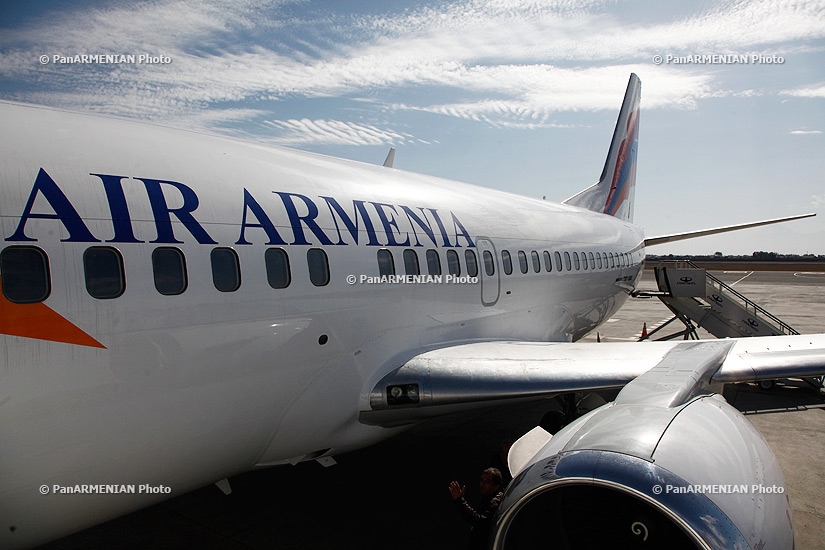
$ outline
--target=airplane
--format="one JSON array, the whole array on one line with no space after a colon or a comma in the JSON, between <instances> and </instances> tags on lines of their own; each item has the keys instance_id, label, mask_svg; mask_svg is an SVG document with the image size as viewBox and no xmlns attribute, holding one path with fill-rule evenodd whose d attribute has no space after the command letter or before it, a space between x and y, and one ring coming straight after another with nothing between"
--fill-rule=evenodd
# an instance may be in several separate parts
<instances>
[{"instance_id":1,"label":"airplane","mask_svg":"<svg viewBox=\"0 0 825 550\"><path fill-rule=\"evenodd\" d=\"M212 483L230 492L229 477L255 469L314 460L331 466L335 456L382 441L428 418L470 409L573 392L621 389L616 399L551 434L538 426L514 444L509 460L515 479L507 491L492 536L492 548L529 548L560 541L572 548L629 539L624 547L713 548L791 548L794 528L783 477L774 455L753 426L718 394L725 383L825 373L824 334L689 342L583 343L578 340L611 317L635 290L643 272L646 246L709 233L704 231L648 239L633 218L641 82L634 73L630 78L600 181L560 204L397 170L389 157L382 167L121 119L1 102L0 299L0 547L25 549ZM753 224L710 229L721 233ZM599 536L581 523L600 525Z\"/></svg>"}]
</instances>

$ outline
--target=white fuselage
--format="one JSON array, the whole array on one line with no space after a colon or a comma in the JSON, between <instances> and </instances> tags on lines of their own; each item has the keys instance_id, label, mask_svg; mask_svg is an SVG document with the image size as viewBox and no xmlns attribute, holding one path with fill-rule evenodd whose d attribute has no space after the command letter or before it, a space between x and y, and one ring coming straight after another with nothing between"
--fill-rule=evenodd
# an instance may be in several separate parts
<instances>
[{"instance_id":1,"label":"white fuselage","mask_svg":"<svg viewBox=\"0 0 825 550\"><path fill-rule=\"evenodd\" d=\"M0 139L0 216L4 247L37 247L48 256L51 290L44 304L13 305L25 325L38 323L27 315L44 305L98 342L100 347L53 338L1 335L0 393L0 546L42 541L259 466L293 462L367 446L396 432L357 421L376 381L411 356L448 344L483 339L566 341L578 339L611 316L635 286L642 270L644 237L638 227L585 210L381 167L146 125L0 103L4 123ZM122 256L126 290L117 298L98 299L88 292L83 255L91 247L113 248ZM397 276L406 274L404 251L415 251L422 275L429 275L427 254L438 256L443 281L370 282L361 277L379 277L378 250L391 251ZM185 292L165 296L156 289L152 253L157 248L177 248L186 260ZM240 265L240 287L220 292L213 281L212 250L232 248ZM167 487L172 492L133 494L54 494L54 486L108 485ZM266 249L282 249L289 261L289 284L282 289L270 286L265 259ZM457 252L462 276L468 276L467 250L478 260L478 282L448 282L448 250ZM329 283L318 287L310 280L308 250L321 248L328 258ZM485 273L484 251L494 257L494 274ZM502 251L512 255L512 275L504 272ZM61 194L81 218L71 219ZM518 252L526 255L527 273L522 273Z\"/></svg>"}]
</instances>

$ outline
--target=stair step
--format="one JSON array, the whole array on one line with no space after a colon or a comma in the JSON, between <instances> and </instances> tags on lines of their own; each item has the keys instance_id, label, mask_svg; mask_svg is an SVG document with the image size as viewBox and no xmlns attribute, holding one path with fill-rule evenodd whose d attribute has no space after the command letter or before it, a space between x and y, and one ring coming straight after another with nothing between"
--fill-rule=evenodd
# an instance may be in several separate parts
<instances>
[{"instance_id":1,"label":"stair step","mask_svg":"<svg viewBox=\"0 0 825 550\"><path fill-rule=\"evenodd\" d=\"M690 262L680 261L677 268L656 268L656 280L661 292L655 295L679 316L684 316L683 323L689 330L691 322L720 338L735 336L749 337L753 336L783 334L799 334L794 329L725 283ZM667 320L651 327L651 332L664 325ZM700 280L706 279L703 293Z\"/></svg>"}]
</instances>

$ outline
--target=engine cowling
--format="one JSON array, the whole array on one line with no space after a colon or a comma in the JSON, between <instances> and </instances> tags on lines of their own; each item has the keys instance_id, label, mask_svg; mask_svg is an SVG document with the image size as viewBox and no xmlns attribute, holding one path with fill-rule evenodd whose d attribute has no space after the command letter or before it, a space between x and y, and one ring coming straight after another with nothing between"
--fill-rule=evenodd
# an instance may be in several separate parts
<instances>
[{"instance_id":1,"label":"engine cowling","mask_svg":"<svg viewBox=\"0 0 825 550\"><path fill-rule=\"evenodd\" d=\"M491 538L492 547L501 550L523 550L538 548L588 549L592 548L743 549L790 549L795 545L791 510L783 475L776 458L761 435L745 417L716 394L696 397L683 405L670 408L645 405L610 403L588 414L537 445L535 430L517 442L511 451L511 469L515 477L505 494ZM538 449L525 461L524 455Z\"/></svg>"}]
</instances>

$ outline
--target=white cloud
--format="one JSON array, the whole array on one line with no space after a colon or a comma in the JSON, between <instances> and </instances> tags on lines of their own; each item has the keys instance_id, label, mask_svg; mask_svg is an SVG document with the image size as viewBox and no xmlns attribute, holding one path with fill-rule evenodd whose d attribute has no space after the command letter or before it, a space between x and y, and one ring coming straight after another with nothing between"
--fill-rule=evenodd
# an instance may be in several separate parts
<instances>
[{"instance_id":1,"label":"white cloud","mask_svg":"<svg viewBox=\"0 0 825 550\"><path fill-rule=\"evenodd\" d=\"M236 121L258 117L258 111L247 106L226 115L195 116L241 102L292 97L343 97L351 100L377 93L384 105L404 104L409 108L509 127L536 128L551 124L554 113L581 110L614 109L629 72L638 71L644 83L645 108L694 108L702 98L759 93L752 90L718 90L712 68L655 66L651 56L672 53L749 53L751 49L779 52L789 41L825 38L825 19L820 2L773 0L724 2L709 11L666 21L623 22L617 17L614 3L605 1L471 0L414 8L399 14L355 17L307 11L314 20L296 21L279 9L286 2L272 2L262 7L251 1L188 3L181 0L160 0L121 7L58 13L54 21L5 32L0 41L0 74L6 80L30 83L5 97L143 118L189 120L192 127L217 126L223 117ZM173 61L167 65L69 66L38 64L38 55L89 53L144 53L168 55ZM782 93L802 97L825 97L825 83ZM335 133L306 133L326 140ZM429 90L410 99L407 90ZM312 29L306 37L300 29ZM34 82L39 91L29 92Z\"/></svg>"},{"instance_id":2,"label":"white cloud","mask_svg":"<svg viewBox=\"0 0 825 550\"><path fill-rule=\"evenodd\" d=\"M520 63L608 61L635 59L651 59L654 54L679 53L752 53L750 49L777 48L790 41L822 38L825 34L825 18L820 4L815 2L787 2L780 0L724 2L707 12L668 22L644 20L635 24L617 20L614 4L597 2L563 3L510 2L490 4L481 0L448 4L441 9L424 8L401 17L382 19L377 27L393 38L387 44L398 44L406 52L415 51L417 58L436 57L446 52L452 59L465 63Z\"/></svg>"},{"instance_id":3,"label":"white cloud","mask_svg":"<svg viewBox=\"0 0 825 550\"><path fill-rule=\"evenodd\" d=\"M822 131L818 130L793 130L789 133L795 135L817 135L822 134Z\"/></svg>"},{"instance_id":4,"label":"white cloud","mask_svg":"<svg viewBox=\"0 0 825 550\"><path fill-rule=\"evenodd\" d=\"M343 145L375 145L400 144L414 141L411 135L380 129L374 126L334 120L313 120L305 119L299 120L294 119L285 121L275 120L263 123L277 130L282 134L270 140L274 143L285 145L297 145L309 143L317 143Z\"/></svg>"},{"instance_id":5,"label":"white cloud","mask_svg":"<svg viewBox=\"0 0 825 550\"><path fill-rule=\"evenodd\" d=\"M30 24L19 29L4 29L2 43L20 44L24 49L35 49L45 54L124 53L172 53L187 48L203 49L237 43L238 33L254 26L257 3L250 0L204 1L195 3L182 0L156 0L145 2L128 2L118 6L72 10L68 7L57 9L42 16L42 21L35 26ZM269 20L266 25L274 30L280 26L278 20ZM272 7L287 2L269 2Z\"/></svg>"},{"instance_id":6,"label":"white cloud","mask_svg":"<svg viewBox=\"0 0 825 550\"><path fill-rule=\"evenodd\" d=\"M813 85L789 90L782 91L781 94L805 98L825 98L825 83L821 83Z\"/></svg>"},{"instance_id":7,"label":"white cloud","mask_svg":"<svg viewBox=\"0 0 825 550\"><path fill-rule=\"evenodd\" d=\"M664 107L693 108L697 99L710 96L709 87L710 77L667 68L648 68L636 65L621 65L583 69L565 69L557 67L533 65L527 67L517 66L479 67L474 69L475 76L464 80L466 89L475 91L482 95L492 93L502 98L422 106L398 105L399 109L418 110L487 123L497 127L519 127L527 129L565 126L552 123L552 117L557 113L577 111L616 110L631 71L650 76L643 84L646 109Z\"/></svg>"}]
</instances>

